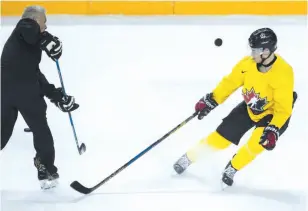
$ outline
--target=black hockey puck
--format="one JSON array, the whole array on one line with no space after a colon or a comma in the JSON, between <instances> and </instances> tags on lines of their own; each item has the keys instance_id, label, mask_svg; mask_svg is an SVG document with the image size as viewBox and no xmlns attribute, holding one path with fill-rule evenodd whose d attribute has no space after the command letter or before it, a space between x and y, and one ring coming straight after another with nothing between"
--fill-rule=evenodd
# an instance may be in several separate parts
<instances>
[{"instance_id":1,"label":"black hockey puck","mask_svg":"<svg viewBox=\"0 0 308 211\"><path fill-rule=\"evenodd\" d=\"M32 132L30 128L26 128L25 127L24 132Z\"/></svg>"},{"instance_id":2,"label":"black hockey puck","mask_svg":"<svg viewBox=\"0 0 308 211\"><path fill-rule=\"evenodd\" d=\"M219 47L220 46L221 46L223 42L221 38L217 38L214 43L215 43L215 45Z\"/></svg>"}]
</instances>

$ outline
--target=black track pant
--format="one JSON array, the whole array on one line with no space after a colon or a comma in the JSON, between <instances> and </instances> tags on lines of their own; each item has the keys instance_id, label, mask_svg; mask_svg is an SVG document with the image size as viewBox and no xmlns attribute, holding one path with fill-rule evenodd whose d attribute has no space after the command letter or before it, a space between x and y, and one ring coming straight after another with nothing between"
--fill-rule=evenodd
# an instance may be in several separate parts
<instances>
[{"instance_id":1,"label":"black track pant","mask_svg":"<svg viewBox=\"0 0 308 211\"><path fill-rule=\"evenodd\" d=\"M9 140L12 134L16 120L17 120L18 112L22 115L26 123L27 123L33 134L34 147L36 151L36 156L41 158L42 163L44 164L50 173L57 172L57 168L54 165L55 158L55 154L54 143L52 135L47 122L46 114L47 106L44 98L39 96L35 96L27 97L27 99L23 99L23 97L5 96L7 95L2 93L1 100L1 150L5 147Z\"/></svg>"}]
</instances>

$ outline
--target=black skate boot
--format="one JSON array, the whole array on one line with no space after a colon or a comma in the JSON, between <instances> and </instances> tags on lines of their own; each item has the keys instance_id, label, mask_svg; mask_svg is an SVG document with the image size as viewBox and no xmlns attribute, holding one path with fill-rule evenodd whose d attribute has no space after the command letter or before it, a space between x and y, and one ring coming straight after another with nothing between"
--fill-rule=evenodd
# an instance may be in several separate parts
<instances>
[{"instance_id":1,"label":"black skate boot","mask_svg":"<svg viewBox=\"0 0 308 211\"><path fill-rule=\"evenodd\" d=\"M42 164L40 159L39 157L35 157L34 160L34 164L38 171L38 179L39 181L43 180L47 180L48 178L48 172L45 166L45 165Z\"/></svg>"},{"instance_id":2,"label":"black skate boot","mask_svg":"<svg viewBox=\"0 0 308 211\"><path fill-rule=\"evenodd\" d=\"M189 159L185 153L184 155L180 157L178 161L173 165L174 170L179 174L182 174L188 167L192 163Z\"/></svg>"},{"instance_id":3,"label":"black skate boot","mask_svg":"<svg viewBox=\"0 0 308 211\"><path fill-rule=\"evenodd\" d=\"M47 169L45 165L41 163L41 159L39 157L35 157L34 160L34 164L38 171L38 179L40 183L41 189L49 189L55 187L58 183L57 181L59 177L59 174L56 172L51 174Z\"/></svg>"},{"instance_id":4,"label":"black skate boot","mask_svg":"<svg viewBox=\"0 0 308 211\"><path fill-rule=\"evenodd\" d=\"M222 176L222 181L225 185L230 186L232 186L234 181L233 180L234 176L237 171L233 166L232 167L231 161L230 161L225 168L225 169Z\"/></svg>"}]
</instances>

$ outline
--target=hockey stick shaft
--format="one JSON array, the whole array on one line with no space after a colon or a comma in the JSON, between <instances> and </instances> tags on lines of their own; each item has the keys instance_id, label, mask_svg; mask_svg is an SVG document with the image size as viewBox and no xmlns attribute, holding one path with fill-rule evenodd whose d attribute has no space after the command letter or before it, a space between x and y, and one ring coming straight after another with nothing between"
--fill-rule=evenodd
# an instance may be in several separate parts
<instances>
[{"instance_id":1,"label":"hockey stick shaft","mask_svg":"<svg viewBox=\"0 0 308 211\"><path fill-rule=\"evenodd\" d=\"M196 116L198 113L196 112L193 114L166 134L155 142L149 146L141 152L126 163L98 184L91 188L87 188L82 185L77 181L75 181L71 183L71 187L77 191L84 194L87 194L92 192L108 181L123 170L129 166L145 154L161 142L165 139L183 126Z\"/></svg>"},{"instance_id":2,"label":"hockey stick shaft","mask_svg":"<svg viewBox=\"0 0 308 211\"><path fill-rule=\"evenodd\" d=\"M82 154L81 149L81 147L79 145L77 136L75 128L73 121L72 116L70 112L68 112L70 123L73 131L75 142L77 146L79 153L80 154ZM65 95L67 95L65 89L63 80L60 67L58 60L56 60L56 63L59 76L61 84L64 94Z\"/></svg>"}]
</instances>

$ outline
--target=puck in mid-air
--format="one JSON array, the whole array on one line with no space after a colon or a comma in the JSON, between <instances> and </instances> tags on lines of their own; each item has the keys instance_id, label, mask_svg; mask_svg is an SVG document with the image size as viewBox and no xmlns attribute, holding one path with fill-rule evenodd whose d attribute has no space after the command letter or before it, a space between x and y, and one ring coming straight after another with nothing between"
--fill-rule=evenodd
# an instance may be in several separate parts
<instances>
[{"instance_id":1,"label":"puck in mid-air","mask_svg":"<svg viewBox=\"0 0 308 211\"><path fill-rule=\"evenodd\" d=\"M215 43L215 45L219 47L220 46L221 46L223 42L221 38L217 38L214 43Z\"/></svg>"}]
</instances>

